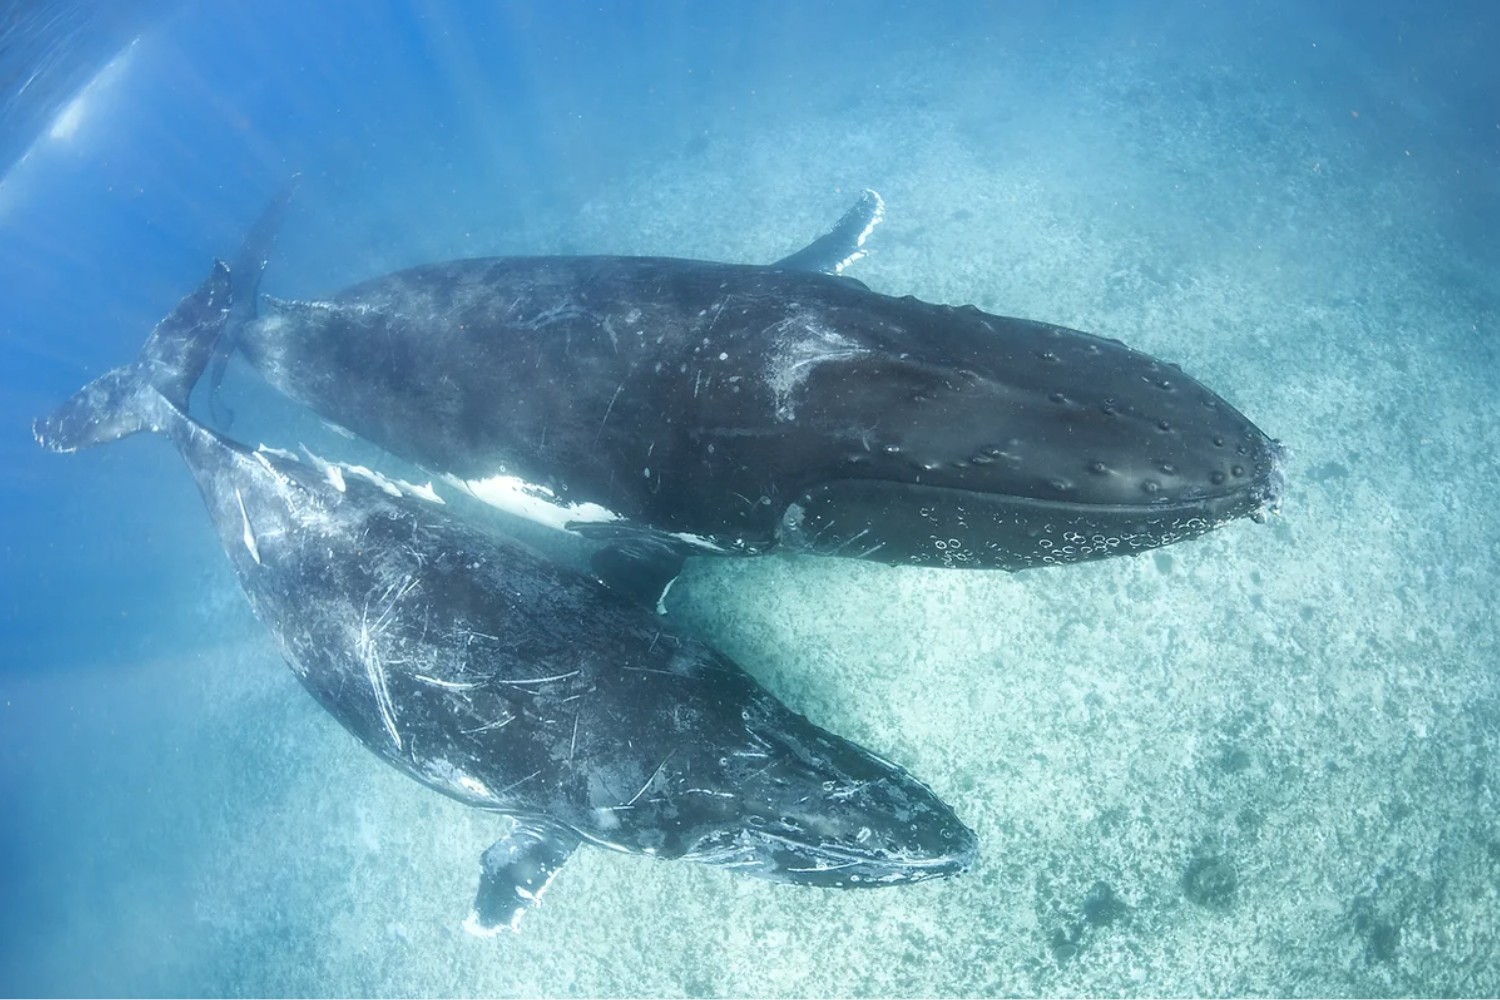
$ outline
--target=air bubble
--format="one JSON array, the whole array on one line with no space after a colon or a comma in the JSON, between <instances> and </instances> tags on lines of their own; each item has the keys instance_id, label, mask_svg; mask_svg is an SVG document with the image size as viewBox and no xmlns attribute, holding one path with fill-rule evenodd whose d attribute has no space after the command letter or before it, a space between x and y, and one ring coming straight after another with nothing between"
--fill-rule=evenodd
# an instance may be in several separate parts
<instances>
[{"instance_id":1,"label":"air bubble","mask_svg":"<svg viewBox=\"0 0 1500 1000\"><path fill-rule=\"evenodd\" d=\"M1210 474L1209 479L1213 485L1221 485L1225 482L1227 478L1224 472L1219 470L1215 470Z\"/></svg>"},{"instance_id":2,"label":"air bubble","mask_svg":"<svg viewBox=\"0 0 1500 1000\"><path fill-rule=\"evenodd\" d=\"M1231 474L1237 477L1242 477L1245 473L1244 467L1237 464L1231 467Z\"/></svg>"}]
</instances>

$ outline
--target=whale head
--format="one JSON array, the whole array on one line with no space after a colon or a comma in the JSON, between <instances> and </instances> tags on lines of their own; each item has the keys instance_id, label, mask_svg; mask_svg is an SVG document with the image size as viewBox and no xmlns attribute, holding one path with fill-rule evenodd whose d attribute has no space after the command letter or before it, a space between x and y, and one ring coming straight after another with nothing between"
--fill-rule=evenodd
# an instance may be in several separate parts
<instances>
[{"instance_id":1,"label":"whale head","mask_svg":"<svg viewBox=\"0 0 1500 1000\"><path fill-rule=\"evenodd\" d=\"M749 749L720 758L729 795L717 800L713 812L700 812L701 822L685 842L682 858L773 881L812 886L847 888L888 886L956 875L972 867L978 856L977 837L933 791L900 768L797 717L791 726L783 718L762 727L752 712L753 742Z\"/></svg>"},{"instance_id":2,"label":"whale head","mask_svg":"<svg viewBox=\"0 0 1500 1000\"><path fill-rule=\"evenodd\" d=\"M1233 406L1182 370L1111 340L1055 326L905 300L898 337L874 323L854 338L860 345L806 374L796 406L799 437L820 442L805 465L802 490L783 510L778 538L790 548L899 564L1016 569L1089 560L1153 548L1204 533L1239 517L1263 518L1278 507L1282 487L1281 448Z\"/></svg>"}]
</instances>

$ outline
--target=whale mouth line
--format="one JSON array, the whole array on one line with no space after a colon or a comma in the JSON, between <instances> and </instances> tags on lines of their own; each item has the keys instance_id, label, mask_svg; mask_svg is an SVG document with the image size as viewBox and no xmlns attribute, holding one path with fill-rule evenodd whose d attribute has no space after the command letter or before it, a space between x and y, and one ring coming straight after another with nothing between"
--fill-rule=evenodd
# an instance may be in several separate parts
<instances>
[{"instance_id":1,"label":"whale mouth line","mask_svg":"<svg viewBox=\"0 0 1500 1000\"><path fill-rule=\"evenodd\" d=\"M814 885L819 878L849 876L852 884L878 885L915 881L958 874L971 868L977 861L977 845L971 834L946 849L947 853L913 854L907 857L895 852L853 848L834 843L819 843L762 829L740 831L733 840L705 850L689 850L681 858L714 867L734 869L765 877Z\"/></svg>"},{"instance_id":2,"label":"whale mouth line","mask_svg":"<svg viewBox=\"0 0 1500 1000\"><path fill-rule=\"evenodd\" d=\"M973 850L963 851L956 849L953 853L938 855L917 855L909 857L849 849L835 844L813 844L775 833L758 830L755 836L773 844L777 844L829 863L801 868L785 868L785 871L812 874L835 871L846 868L863 867L924 871L962 870L973 863Z\"/></svg>"},{"instance_id":3,"label":"whale mouth line","mask_svg":"<svg viewBox=\"0 0 1500 1000\"><path fill-rule=\"evenodd\" d=\"M976 502L1020 510L1047 511L1063 515L1116 515L1128 517L1154 517L1177 514L1185 516L1235 518L1256 511L1275 513L1279 508L1285 481L1279 458L1266 474L1236 490L1134 503L1106 503L1044 498L1012 493L990 492L959 487L875 478L852 477L826 480L806 489L803 494L804 501L814 498L818 492L845 486L928 493L937 497L968 498Z\"/></svg>"}]
</instances>

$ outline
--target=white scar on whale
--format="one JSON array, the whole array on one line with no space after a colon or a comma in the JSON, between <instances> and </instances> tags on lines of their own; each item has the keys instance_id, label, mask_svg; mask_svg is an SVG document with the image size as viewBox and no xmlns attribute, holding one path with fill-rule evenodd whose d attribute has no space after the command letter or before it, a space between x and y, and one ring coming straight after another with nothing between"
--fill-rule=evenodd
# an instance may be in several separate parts
<instances>
[{"instance_id":1,"label":"white scar on whale","mask_svg":"<svg viewBox=\"0 0 1500 1000\"><path fill-rule=\"evenodd\" d=\"M396 724L394 705L390 694L385 670L377 640L387 624L398 603L419 585L414 576L407 576L400 582L389 586L378 601L386 605L374 623L370 623L368 602L362 616L356 643L356 654L363 664L384 725L397 749L403 749L403 741Z\"/></svg>"}]
</instances>

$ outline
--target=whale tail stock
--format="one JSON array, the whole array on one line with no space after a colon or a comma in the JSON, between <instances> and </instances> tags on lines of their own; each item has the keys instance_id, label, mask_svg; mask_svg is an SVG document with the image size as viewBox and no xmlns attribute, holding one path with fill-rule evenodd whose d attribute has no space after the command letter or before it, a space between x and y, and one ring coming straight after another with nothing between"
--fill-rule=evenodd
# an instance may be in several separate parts
<instances>
[{"instance_id":1,"label":"whale tail stock","mask_svg":"<svg viewBox=\"0 0 1500 1000\"><path fill-rule=\"evenodd\" d=\"M35 422L32 429L39 444L53 451L67 452L114 441L138 432L163 430L173 411L185 415L192 390L216 353L232 305L230 269L217 260L209 277L156 325L135 361L105 373L74 394L51 415Z\"/></svg>"}]
</instances>

